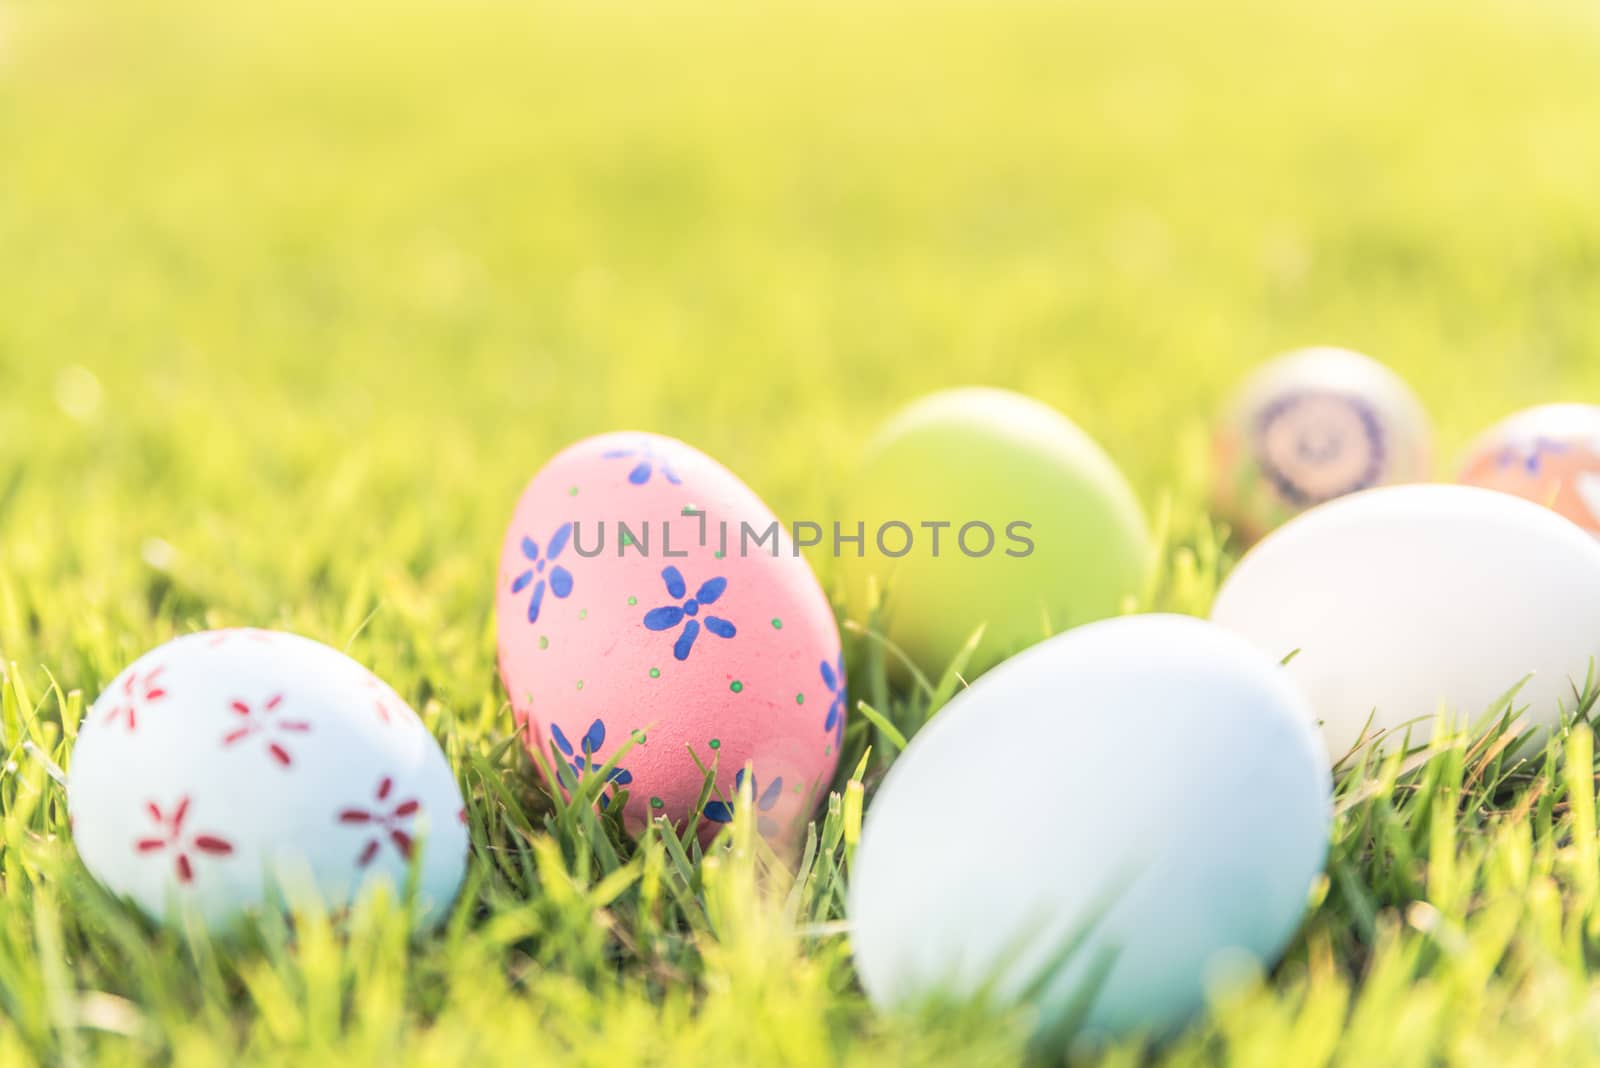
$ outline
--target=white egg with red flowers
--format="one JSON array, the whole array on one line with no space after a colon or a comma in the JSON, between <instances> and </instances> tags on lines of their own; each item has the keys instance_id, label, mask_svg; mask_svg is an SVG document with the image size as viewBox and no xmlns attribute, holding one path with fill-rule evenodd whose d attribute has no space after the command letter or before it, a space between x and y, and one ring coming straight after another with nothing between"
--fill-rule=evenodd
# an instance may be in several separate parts
<instances>
[{"instance_id":1,"label":"white egg with red flowers","mask_svg":"<svg viewBox=\"0 0 1600 1068\"><path fill-rule=\"evenodd\" d=\"M67 799L77 848L89 871L105 886L159 920L191 912L216 931L261 908L279 908L309 890L329 909L343 908L380 883L400 894L415 863L419 927L441 920L463 880L468 842L462 797L446 757L419 718L393 690L365 668L328 646L288 633L242 629L199 633L178 638L146 654L116 678L85 716L71 753Z\"/></svg>"}]
</instances>

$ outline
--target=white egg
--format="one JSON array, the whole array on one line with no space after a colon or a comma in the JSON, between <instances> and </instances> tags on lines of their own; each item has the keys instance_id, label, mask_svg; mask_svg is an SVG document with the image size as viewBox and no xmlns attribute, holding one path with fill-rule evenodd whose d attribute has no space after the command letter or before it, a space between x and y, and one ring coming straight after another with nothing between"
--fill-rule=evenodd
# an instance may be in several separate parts
<instances>
[{"instance_id":1,"label":"white egg","mask_svg":"<svg viewBox=\"0 0 1600 1068\"><path fill-rule=\"evenodd\" d=\"M191 910L215 930L253 910L313 889L324 906L342 908L378 882L403 889L416 852L420 925L441 919L464 878L467 838L461 794L445 756L415 713L370 671L325 645L283 632L227 630L183 636L145 655L119 676L85 716L72 752L67 795L76 845L87 867L104 885L159 919Z\"/></svg>"},{"instance_id":2,"label":"white egg","mask_svg":"<svg viewBox=\"0 0 1600 1068\"><path fill-rule=\"evenodd\" d=\"M1330 776L1303 697L1276 664L1242 639L1200 619L1153 615L1118 618L1073 629L1004 662L951 702L909 745L872 801L854 863L848 905L857 964L867 990L880 1006L900 1006L936 992L970 996L991 979L1001 1002L1017 999L1031 982L1057 964L1038 999L1042 1029L1057 1025L1103 961L1110 964L1084 1021L1089 1035L1168 1029L1204 1004L1208 974L1240 951L1266 963L1277 957L1299 924L1311 884L1325 858L1330 822ZM1087 941L1063 963L1059 952L1076 933L1088 931Z\"/></svg>"},{"instance_id":3,"label":"white egg","mask_svg":"<svg viewBox=\"0 0 1600 1068\"><path fill-rule=\"evenodd\" d=\"M1336 761L1351 751L1370 717L1375 728L1411 727L1413 744L1426 740L1440 711L1457 724L1479 722L1503 694L1532 672L1517 700L1535 727L1555 725L1563 707L1570 709L1600 648L1600 546L1580 528L1546 508L1510 495L1467 486L1425 485L1377 489L1328 503L1288 523L1246 555L1218 591L1211 619L1243 634L1274 659L1296 653L1288 666L1320 718L1330 754Z\"/></svg>"}]
</instances>

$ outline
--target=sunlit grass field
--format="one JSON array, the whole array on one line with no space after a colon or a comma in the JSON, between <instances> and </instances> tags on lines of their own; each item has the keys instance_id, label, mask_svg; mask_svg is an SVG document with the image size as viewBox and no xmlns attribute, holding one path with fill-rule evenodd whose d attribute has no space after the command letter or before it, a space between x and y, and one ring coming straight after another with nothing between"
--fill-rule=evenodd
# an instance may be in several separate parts
<instances>
[{"instance_id":1,"label":"sunlit grass field","mask_svg":"<svg viewBox=\"0 0 1600 1068\"><path fill-rule=\"evenodd\" d=\"M842 920L855 809L896 751L887 733L855 717L835 798L799 871L766 855L748 826L702 860L659 831L632 845L586 806L553 804L515 744L494 664L494 563L515 496L545 458L571 439L626 426L675 434L728 463L783 516L825 516L871 428L901 402L941 386L979 382L1020 389L1056 404L1107 446L1167 534L1158 606L1202 613L1227 559L1205 514L1208 419L1245 368L1280 349L1326 341L1369 351L1407 376L1432 409L1445 473L1468 435L1513 408L1547 399L1600 399L1600 14L1588 3L910 2L669 5L373 2L236 6L0 3L0 1063L677 1065L1010 1064L1024 1057L1025 1018L975 1007L880 1016L858 992ZM293 629L347 649L406 695L443 741L468 793L474 852L468 889L443 931L414 941L381 901L337 929L310 916L223 944L150 927L95 887L76 861L52 764L65 764L81 711L134 656L178 632L233 623ZM1328 878L1283 966L1173 1039L1081 1054L1085 1062L1268 1065L1600 1064L1600 858L1591 734L1579 727L1539 753L1463 738L1409 763L1361 768L1342 785ZM862 692L909 734L932 711L927 695ZM1027 804L1025 778L950 784L972 804ZM984 863L983 842L952 843L951 866ZM854 668L878 654L852 637Z\"/></svg>"}]
</instances>

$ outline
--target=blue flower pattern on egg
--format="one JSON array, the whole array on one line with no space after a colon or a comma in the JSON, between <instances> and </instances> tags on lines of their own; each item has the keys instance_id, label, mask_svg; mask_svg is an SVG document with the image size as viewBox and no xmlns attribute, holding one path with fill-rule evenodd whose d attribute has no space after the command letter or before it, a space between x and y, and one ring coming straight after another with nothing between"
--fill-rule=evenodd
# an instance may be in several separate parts
<instances>
[{"instance_id":1,"label":"blue flower pattern on egg","mask_svg":"<svg viewBox=\"0 0 1600 1068\"><path fill-rule=\"evenodd\" d=\"M765 790L761 790L758 779L752 777L752 791L758 814L770 812L777 804L781 797L783 788L782 776L770 782ZM730 823L734 817L734 803L711 799L705 806L704 815L708 820L718 823ZM777 833L778 827L775 821L764 815L758 817L758 831L766 837ZM735 793L742 788L745 772L742 768L735 776Z\"/></svg>"},{"instance_id":2,"label":"blue flower pattern on egg","mask_svg":"<svg viewBox=\"0 0 1600 1068\"><path fill-rule=\"evenodd\" d=\"M571 522L561 525L547 543L545 555L541 556L539 546L530 537L522 538L522 552L529 562L528 568L518 575L512 586L512 594L520 594L530 586L534 587L530 598L527 618L530 623L537 623L547 585L546 573L547 565L551 565L548 575L548 588L555 597L565 599L572 593L574 582L572 574L563 566L554 565L554 561L566 547L572 534Z\"/></svg>"},{"instance_id":3,"label":"blue flower pattern on egg","mask_svg":"<svg viewBox=\"0 0 1600 1068\"><path fill-rule=\"evenodd\" d=\"M669 465L665 458L648 445L642 445L635 448L611 450L602 454L603 459L633 458L637 461L629 473L628 480L632 485L643 485L649 482L654 472L658 469L666 481L675 486L682 484L681 479Z\"/></svg>"},{"instance_id":4,"label":"blue flower pattern on egg","mask_svg":"<svg viewBox=\"0 0 1600 1068\"><path fill-rule=\"evenodd\" d=\"M1529 476L1535 476L1539 474L1543 457L1548 454L1560 455L1568 451L1568 445L1564 442L1537 436L1526 451L1514 445L1505 446L1496 457L1496 464L1500 469L1520 464Z\"/></svg>"},{"instance_id":5,"label":"blue flower pattern on egg","mask_svg":"<svg viewBox=\"0 0 1600 1068\"><path fill-rule=\"evenodd\" d=\"M837 661L837 666L825 660L820 663L820 673L824 684L833 697L827 712L824 724L824 731L833 731L835 735L834 746L836 750L841 746L846 717L846 708L847 698L843 658L842 652Z\"/></svg>"},{"instance_id":6,"label":"blue flower pattern on egg","mask_svg":"<svg viewBox=\"0 0 1600 1068\"><path fill-rule=\"evenodd\" d=\"M666 631L683 624L673 648L674 657L680 661L686 661L703 626L698 618L701 607L715 603L726 590L728 583L724 577L715 577L702 584L692 597L685 600L687 585L683 576L675 566L669 566L661 572L669 596L682 603L652 608L643 618L644 627L652 631ZM715 616L707 615L704 620L704 629L719 638L732 639L737 633L733 623Z\"/></svg>"},{"instance_id":7,"label":"blue flower pattern on egg","mask_svg":"<svg viewBox=\"0 0 1600 1068\"><path fill-rule=\"evenodd\" d=\"M552 722L549 727L558 751L568 760L568 766L577 782L581 782L587 774L602 772L605 762L594 758L595 753L603 746L606 736L606 729L602 720L596 719L580 740L579 746L575 747L558 725ZM608 785L625 786L631 784L633 780L631 772L619 766L614 768L605 776ZM608 808L611 800L609 795L602 794L599 801L602 809Z\"/></svg>"}]
</instances>

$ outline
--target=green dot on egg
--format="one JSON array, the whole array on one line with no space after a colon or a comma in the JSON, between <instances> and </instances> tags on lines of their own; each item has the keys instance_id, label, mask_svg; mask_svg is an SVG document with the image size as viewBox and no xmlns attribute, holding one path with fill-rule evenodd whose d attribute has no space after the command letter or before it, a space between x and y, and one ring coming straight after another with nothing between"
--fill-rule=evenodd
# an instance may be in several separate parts
<instances>
[{"instance_id":1,"label":"green dot on egg","mask_svg":"<svg viewBox=\"0 0 1600 1068\"><path fill-rule=\"evenodd\" d=\"M629 596L627 603L631 606L635 606L639 603L636 596Z\"/></svg>"},{"instance_id":2,"label":"green dot on egg","mask_svg":"<svg viewBox=\"0 0 1600 1068\"><path fill-rule=\"evenodd\" d=\"M632 733L632 737L635 743L642 745L646 743L647 739L646 733L642 730L634 730Z\"/></svg>"},{"instance_id":3,"label":"green dot on egg","mask_svg":"<svg viewBox=\"0 0 1600 1068\"><path fill-rule=\"evenodd\" d=\"M586 619L587 615L587 609L581 609L578 615L578 619L582 620Z\"/></svg>"},{"instance_id":4,"label":"green dot on egg","mask_svg":"<svg viewBox=\"0 0 1600 1068\"><path fill-rule=\"evenodd\" d=\"M721 743L720 739L712 738L708 743L711 749L716 750L720 749Z\"/></svg>"},{"instance_id":5,"label":"green dot on egg","mask_svg":"<svg viewBox=\"0 0 1600 1068\"><path fill-rule=\"evenodd\" d=\"M781 630L783 625L781 618L773 618L771 621L772 628Z\"/></svg>"},{"instance_id":6,"label":"green dot on egg","mask_svg":"<svg viewBox=\"0 0 1600 1068\"><path fill-rule=\"evenodd\" d=\"M681 513L682 515L687 516L699 512L700 510L695 504L691 503L685 505Z\"/></svg>"},{"instance_id":7,"label":"green dot on egg","mask_svg":"<svg viewBox=\"0 0 1600 1068\"><path fill-rule=\"evenodd\" d=\"M743 689L743 683L739 680L734 680L730 685L730 690L735 693L740 693Z\"/></svg>"},{"instance_id":8,"label":"green dot on egg","mask_svg":"<svg viewBox=\"0 0 1600 1068\"><path fill-rule=\"evenodd\" d=\"M659 678L661 674L660 669L656 667L652 667L649 672L650 678Z\"/></svg>"},{"instance_id":9,"label":"green dot on egg","mask_svg":"<svg viewBox=\"0 0 1600 1068\"><path fill-rule=\"evenodd\" d=\"M549 648L549 640L547 636L540 635L539 646L541 650Z\"/></svg>"},{"instance_id":10,"label":"green dot on egg","mask_svg":"<svg viewBox=\"0 0 1600 1068\"><path fill-rule=\"evenodd\" d=\"M714 558L720 560L724 558L725 554L721 550L714 552Z\"/></svg>"},{"instance_id":11,"label":"green dot on egg","mask_svg":"<svg viewBox=\"0 0 1600 1068\"><path fill-rule=\"evenodd\" d=\"M657 796L650 797L650 806L655 809L660 809L664 807L664 800Z\"/></svg>"},{"instance_id":12,"label":"green dot on egg","mask_svg":"<svg viewBox=\"0 0 1600 1068\"><path fill-rule=\"evenodd\" d=\"M805 700L805 696L802 692L795 695L795 701L797 705L803 705Z\"/></svg>"},{"instance_id":13,"label":"green dot on egg","mask_svg":"<svg viewBox=\"0 0 1600 1068\"><path fill-rule=\"evenodd\" d=\"M576 686L577 690L581 691L584 687L584 683L581 679L577 681Z\"/></svg>"},{"instance_id":14,"label":"green dot on egg","mask_svg":"<svg viewBox=\"0 0 1600 1068\"><path fill-rule=\"evenodd\" d=\"M578 495L579 491L579 486L573 486L569 488L569 495L574 496Z\"/></svg>"}]
</instances>

